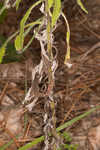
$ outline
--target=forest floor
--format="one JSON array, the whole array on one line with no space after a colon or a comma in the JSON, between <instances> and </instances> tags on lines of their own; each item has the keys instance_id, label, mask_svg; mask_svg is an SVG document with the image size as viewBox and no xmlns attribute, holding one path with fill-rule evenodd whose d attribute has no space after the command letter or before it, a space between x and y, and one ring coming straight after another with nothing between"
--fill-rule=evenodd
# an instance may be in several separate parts
<instances>
[{"instance_id":1,"label":"forest floor","mask_svg":"<svg viewBox=\"0 0 100 150\"><path fill-rule=\"evenodd\" d=\"M54 91L54 95L57 100L56 114L57 120L57 127L87 111L95 107L100 104L100 0L94 0L96 1L89 0L85 2L85 6L88 10L88 14L86 14L79 8L74 0L70 0L69 3L67 0L64 6L64 12L69 22L71 33L71 39L70 43L71 47L71 60L72 68L67 68L64 64L64 59L66 51L66 42L65 38L66 34L66 27L64 23L63 19L58 27L55 32L55 37L56 45L58 52L58 61L59 65L56 72L56 81ZM33 68L40 62L41 56L41 51L39 42L35 39L31 45L23 55L23 56L12 56L5 56L3 63L4 64L0 64L0 148L7 143L12 139L15 141L6 148L8 150L15 150L38 137L44 134L43 131L44 122L43 121L45 100L42 98L39 99L31 112L26 111L22 106L22 101L23 101L28 90L31 86L31 73ZM83 119L75 123L69 127L63 130L70 134L72 139L70 143L73 144L78 144L77 150L100 150L100 108ZM22 3L17 13L14 7L7 11L6 17L2 23L0 23L0 37L3 36L6 40L13 33L18 29L20 20L26 11L32 3L32 0L27 0ZM40 15L36 8L30 17L29 21L37 19ZM42 143L29 150L42 150L44 146ZM29 41L34 31L32 31L25 40L25 44ZM19 135L21 132L21 135L17 140L15 135ZM11 41L10 45L13 45L13 41ZM9 63L7 62L9 58ZM1 40L0 44L2 44Z\"/></svg>"}]
</instances>

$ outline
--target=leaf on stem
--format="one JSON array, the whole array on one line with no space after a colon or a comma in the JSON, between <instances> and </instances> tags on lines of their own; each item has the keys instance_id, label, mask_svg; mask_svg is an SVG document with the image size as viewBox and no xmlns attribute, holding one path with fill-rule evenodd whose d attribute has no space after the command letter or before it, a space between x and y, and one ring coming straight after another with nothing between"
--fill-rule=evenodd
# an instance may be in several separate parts
<instances>
[{"instance_id":1,"label":"leaf on stem","mask_svg":"<svg viewBox=\"0 0 100 150\"><path fill-rule=\"evenodd\" d=\"M77 0L77 3L81 8L84 12L88 14L88 12L81 1L82 0Z\"/></svg>"},{"instance_id":2,"label":"leaf on stem","mask_svg":"<svg viewBox=\"0 0 100 150\"><path fill-rule=\"evenodd\" d=\"M61 9L61 0L54 0L53 10L52 19L52 28L56 23L56 22L60 15Z\"/></svg>"},{"instance_id":3,"label":"leaf on stem","mask_svg":"<svg viewBox=\"0 0 100 150\"><path fill-rule=\"evenodd\" d=\"M48 0L48 5L49 9L52 7L54 0Z\"/></svg>"},{"instance_id":4,"label":"leaf on stem","mask_svg":"<svg viewBox=\"0 0 100 150\"><path fill-rule=\"evenodd\" d=\"M3 45L0 49L0 63L2 63L3 58L5 54L6 48L7 47Z\"/></svg>"},{"instance_id":5,"label":"leaf on stem","mask_svg":"<svg viewBox=\"0 0 100 150\"><path fill-rule=\"evenodd\" d=\"M24 44L24 28L25 28L25 24L28 18L29 18L29 16L33 8L34 8L42 2L42 0L40 0L35 3L27 10L26 14L24 16L22 19L20 23L20 32L19 35L16 37L16 39L15 39L15 46L17 51L21 51L23 49L23 44ZM16 47L16 45L19 47ZM17 43L17 44L16 44Z\"/></svg>"}]
</instances>

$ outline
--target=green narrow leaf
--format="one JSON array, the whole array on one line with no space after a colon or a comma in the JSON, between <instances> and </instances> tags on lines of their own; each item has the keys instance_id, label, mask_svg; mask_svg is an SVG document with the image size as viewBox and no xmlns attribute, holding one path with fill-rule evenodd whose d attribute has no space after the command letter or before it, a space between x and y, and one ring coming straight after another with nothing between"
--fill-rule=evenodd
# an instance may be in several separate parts
<instances>
[{"instance_id":1,"label":"green narrow leaf","mask_svg":"<svg viewBox=\"0 0 100 150\"><path fill-rule=\"evenodd\" d=\"M56 22L60 15L61 9L61 0L54 0L53 10L52 19L52 28L56 23Z\"/></svg>"},{"instance_id":2,"label":"green narrow leaf","mask_svg":"<svg viewBox=\"0 0 100 150\"><path fill-rule=\"evenodd\" d=\"M86 112L84 112L84 113L80 115L65 123L57 128L56 129L57 132L59 132L72 125L76 122L84 118L89 115L93 112L97 110L98 109L100 109L100 104L99 106L95 106L97 107L91 109ZM45 137L44 136L40 136L42 137L39 137L35 139L33 140L35 141L30 142L27 144L18 149L19 150L26 150L33 147L37 144L43 141L44 141Z\"/></svg>"},{"instance_id":3,"label":"green narrow leaf","mask_svg":"<svg viewBox=\"0 0 100 150\"><path fill-rule=\"evenodd\" d=\"M84 12L88 14L88 12L81 1L82 0L77 0L77 3L81 8Z\"/></svg>"},{"instance_id":4,"label":"green narrow leaf","mask_svg":"<svg viewBox=\"0 0 100 150\"><path fill-rule=\"evenodd\" d=\"M37 138L33 141L19 148L18 150L27 150L32 147L35 147L33 146L43 141L44 140L44 136L40 136L42 137Z\"/></svg>"},{"instance_id":5,"label":"green narrow leaf","mask_svg":"<svg viewBox=\"0 0 100 150\"><path fill-rule=\"evenodd\" d=\"M16 49L19 49L19 51L18 52L24 52L30 45L32 42L35 36L32 36L32 39L29 40L28 44L23 49L23 50L21 50L21 46L20 45L22 45L20 44L20 36L19 35L16 38L14 42L14 45L15 45ZM25 38L25 36L27 36L27 34L31 31L32 28L36 25L41 25L41 19L36 20L35 22L29 23L29 24L25 25L25 28L28 27L27 30L24 32L24 38ZM21 51L20 51L21 50Z\"/></svg>"},{"instance_id":6,"label":"green narrow leaf","mask_svg":"<svg viewBox=\"0 0 100 150\"><path fill-rule=\"evenodd\" d=\"M70 60L70 30L68 21L66 17L63 12L61 13L66 23L67 28L66 37L67 47L67 51L65 57L64 64L67 64L68 60Z\"/></svg>"},{"instance_id":7,"label":"green narrow leaf","mask_svg":"<svg viewBox=\"0 0 100 150\"><path fill-rule=\"evenodd\" d=\"M71 32L67 31L66 37L68 44L70 41L70 33Z\"/></svg>"},{"instance_id":8,"label":"green narrow leaf","mask_svg":"<svg viewBox=\"0 0 100 150\"><path fill-rule=\"evenodd\" d=\"M17 50L21 50L20 37L19 35L18 35L15 40L15 46Z\"/></svg>"},{"instance_id":9,"label":"green narrow leaf","mask_svg":"<svg viewBox=\"0 0 100 150\"><path fill-rule=\"evenodd\" d=\"M18 10L20 2L22 1L20 0L16 0L16 10Z\"/></svg>"},{"instance_id":10,"label":"green narrow leaf","mask_svg":"<svg viewBox=\"0 0 100 150\"><path fill-rule=\"evenodd\" d=\"M18 45L18 47L16 47L16 49L17 51L21 51L23 49L23 44L24 44L24 28L25 28L25 24L33 8L35 7L38 5L42 2L42 0L40 0L34 4L27 10L26 14L24 16L22 19L20 24L20 32L19 35L16 37L15 41L17 40L17 42L16 43L19 42L19 44L17 44ZM18 36L20 36L18 37Z\"/></svg>"},{"instance_id":11,"label":"green narrow leaf","mask_svg":"<svg viewBox=\"0 0 100 150\"><path fill-rule=\"evenodd\" d=\"M11 144L14 143L13 139L11 140L7 143L6 143L2 146L0 146L0 150L7 150L8 148L8 146L9 148ZM17 138L15 139L18 139L19 135L15 137Z\"/></svg>"},{"instance_id":12,"label":"green narrow leaf","mask_svg":"<svg viewBox=\"0 0 100 150\"><path fill-rule=\"evenodd\" d=\"M66 35L67 47L67 52L65 58L65 65L67 60L68 61L70 58L70 44L69 46L70 40L70 32L68 30Z\"/></svg>"},{"instance_id":13,"label":"green narrow leaf","mask_svg":"<svg viewBox=\"0 0 100 150\"><path fill-rule=\"evenodd\" d=\"M2 46L0 49L0 63L2 63L3 58L4 54L5 56L6 46Z\"/></svg>"},{"instance_id":14,"label":"green narrow leaf","mask_svg":"<svg viewBox=\"0 0 100 150\"><path fill-rule=\"evenodd\" d=\"M49 8L51 8L53 4L54 0L48 0L48 4Z\"/></svg>"}]
</instances>

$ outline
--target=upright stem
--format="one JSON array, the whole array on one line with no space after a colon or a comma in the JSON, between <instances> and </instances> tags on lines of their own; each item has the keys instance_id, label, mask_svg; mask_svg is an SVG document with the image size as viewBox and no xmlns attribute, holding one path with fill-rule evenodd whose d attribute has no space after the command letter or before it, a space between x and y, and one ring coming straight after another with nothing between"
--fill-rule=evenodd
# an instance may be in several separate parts
<instances>
[{"instance_id":1,"label":"upright stem","mask_svg":"<svg viewBox=\"0 0 100 150\"><path fill-rule=\"evenodd\" d=\"M46 18L47 26L46 24L47 40L47 50L49 59L48 74L48 83L49 81L48 85L49 83L48 87L50 88L48 94L48 100L47 104L48 102L47 109L48 111L46 112L48 117L47 118L47 128L48 126L49 125L51 129L51 133L53 137L52 142L53 142L52 145L53 143L52 148L54 150L56 150L57 143L56 143L55 139L58 139L58 136L56 132L56 119L55 115L56 117L55 105L56 105L54 100L53 97L52 93L53 93L54 82L53 73L52 67L54 59L53 61L52 45L52 41L53 43L52 38L52 19L50 15L50 9L48 4L48 0L45 0L45 10ZM45 144L46 142L46 147L48 147L48 138L49 138L46 133L46 139Z\"/></svg>"},{"instance_id":2,"label":"upright stem","mask_svg":"<svg viewBox=\"0 0 100 150\"><path fill-rule=\"evenodd\" d=\"M50 11L48 4L48 0L45 1L46 14L47 20L46 18L47 22L47 28L46 26L47 32L47 49L50 60L51 60L53 56L52 55L52 41L51 37L52 39L51 35L52 37L52 32L51 21L51 17L49 13Z\"/></svg>"}]
</instances>

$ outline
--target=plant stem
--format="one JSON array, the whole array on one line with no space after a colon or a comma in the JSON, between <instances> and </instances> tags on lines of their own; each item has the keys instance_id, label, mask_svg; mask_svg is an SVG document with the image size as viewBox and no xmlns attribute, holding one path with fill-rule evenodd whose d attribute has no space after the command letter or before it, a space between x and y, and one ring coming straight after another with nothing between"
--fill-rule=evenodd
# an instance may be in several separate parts
<instances>
[{"instance_id":1,"label":"plant stem","mask_svg":"<svg viewBox=\"0 0 100 150\"><path fill-rule=\"evenodd\" d=\"M53 56L52 55L52 38L51 40L52 36L52 32L51 21L51 17L49 13L50 11L48 5L48 0L46 0L45 2L46 14L47 19L46 17L47 23L47 28L46 26L47 32L47 48L49 57L51 60Z\"/></svg>"}]
</instances>

